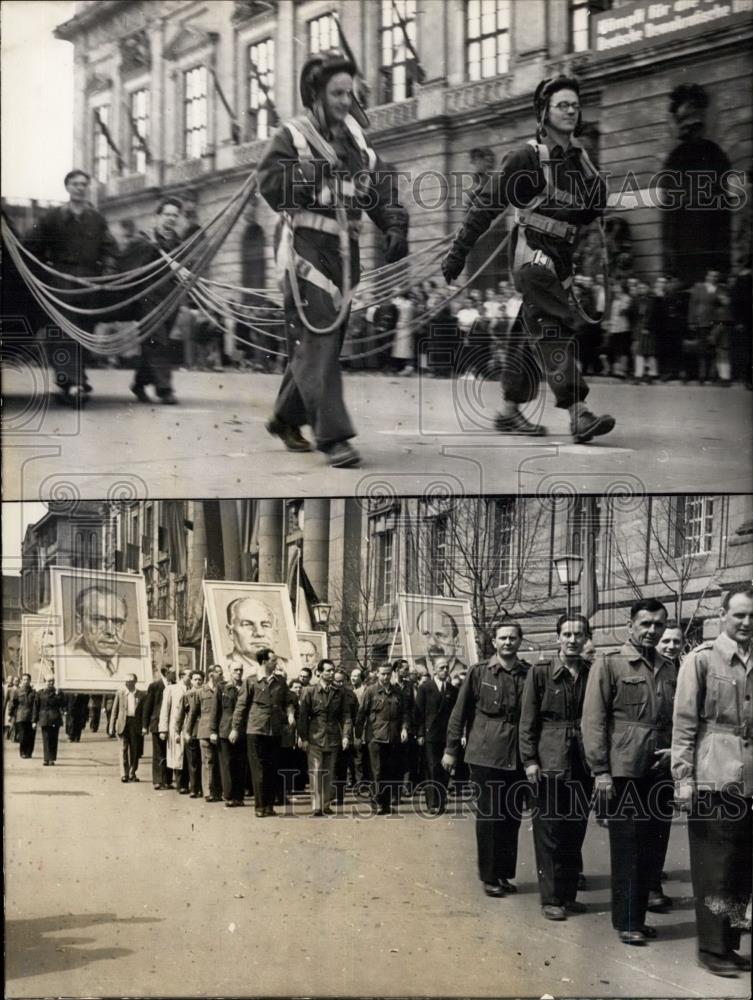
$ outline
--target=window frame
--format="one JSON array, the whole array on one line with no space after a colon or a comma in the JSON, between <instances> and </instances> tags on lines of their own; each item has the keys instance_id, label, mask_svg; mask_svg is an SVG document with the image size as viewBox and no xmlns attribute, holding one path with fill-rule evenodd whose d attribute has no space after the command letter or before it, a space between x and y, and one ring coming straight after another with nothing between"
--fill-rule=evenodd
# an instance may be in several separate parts
<instances>
[{"instance_id":1,"label":"window frame","mask_svg":"<svg viewBox=\"0 0 753 1000\"><path fill-rule=\"evenodd\" d=\"M335 14L335 10L333 9L314 16L306 21L306 35L307 57L326 51L333 48L339 48L340 46ZM330 34L331 43L314 49L312 46L312 31L314 24L318 25L327 20L331 21L332 27Z\"/></svg>"},{"instance_id":2,"label":"window frame","mask_svg":"<svg viewBox=\"0 0 753 1000\"><path fill-rule=\"evenodd\" d=\"M207 155L209 148L209 70L206 62L199 62L182 69L182 90L181 149L182 157L186 160L200 159ZM203 100L204 104L203 126L188 128L188 113L189 105ZM188 96L188 87L189 77L198 71L203 71L204 93L197 98ZM197 154L193 152L189 137L203 132L204 139L203 146Z\"/></svg>"},{"instance_id":3,"label":"window frame","mask_svg":"<svg viewBox=\"0 0 753 1000\"><path fill-rule=\"evenodd\" d=\"M508 0L466 0L464 11L464 60L465 80L471 82L479 82L483 80L509 74L512 61L513 13L516 5ZM506 61L505 68L500 70L500 53L498 40L495 43L494 72L485 75L483 71L484 59L483 53L484 41L490 39L498 39L505 35L507 39ZM495 32L484 32L483 26L484 16L483 3L495 2L495 26L498 18L501 4L506 4L507 12L507 26L501 30L495 27ZM471 12L475 3L479 3L479 34L471 36ZM473 44L479 44L478 76L472 76L470 50Z\"/></svg>"},{"instance_id":4,"label":"window frame","mask_svg":"<svg viewBox=\"0 0 753 1000\"><path fill-rule=\"evenodd\" d=\"M414 97L414 80L409 77L408 66L412 58L405 43L404 37L391 0L381 0L378 34L378 63L380 103L397 103ZM417 33L418 29L418 19L417 0L395 0L406 24L407 31L414 48L418 51ZM403 59L386 63L384 59L385 38L388 33L392 33L392 53L403 51ZM403 70L402 88L406 91L400 96L395 96L395 84L394 75L390 74L388 94L387 71L392 71L397 68ZM388 9L391 15L390 25L385 25L385 13ZM405 7L410 4L413 12L407 15ZM395 46L395 37L399 38L399 44Z\"/></svg>"},{"instance_id":5,"label":"window frame","mask_svg":"<svg viewBox=\"0 0 753 1000\"><path fill-rule=\"evenodd\" d=\"M276 48L274 35L269 35L249 42L245 46L246 70L246 89L245 96L247 120L246 137L248 141L268 139L274 126L274 109L269 103L251 69L251 62L255 64L270 93L274 93L276 61ZM263 70L256 59L252 55L252 51L263 47L271 47L271 69ZM258 103L254 106L253 95L256 91L258 95ZM255 119L250 118L252 110L257 112ZM267 60L269 60L269 50L267 50ZM262 115L265 121L262 126ZM254 120L254 128L250 127Z\"/></svg>"},{"instance_id":6,"label":"window frame","mask_svg":"<svg viewBox=\"0 0 753 1000\"><path fill-rule=\"evenodd\" d=\"M151 93L148 83L127 91L129 113L131 118L136 124L143 140L148 146L149 138L149 130L151 122ZM129 121L128 128L130 137L128 159L129 172L133 174L145 174L147 166L146 159L146 153L139 146ZM134 111L134 99L142 94L144 95L145 111L143 119L138 118ZM141 121L145 123L142 128Z\"/></svg>"},{"instance_id":7,"label":"window frame","mask_svg":"<svg viewBox=\"0 0 753 1000\"><path fill-rule=\"evenodd\" d=\"M112 110L112 105L110 101L105 101L91 106L92 137L92 167L91 174L96 183L106 185L112 178L112 157L113 153L100 127L98 118L101 118L106 128L111 129L110 115ZM103 161L105 166L104 177L100 177L98 166ZM104 157L98 153L101 147L104 151Z\"/></svg>"}]
</instances>

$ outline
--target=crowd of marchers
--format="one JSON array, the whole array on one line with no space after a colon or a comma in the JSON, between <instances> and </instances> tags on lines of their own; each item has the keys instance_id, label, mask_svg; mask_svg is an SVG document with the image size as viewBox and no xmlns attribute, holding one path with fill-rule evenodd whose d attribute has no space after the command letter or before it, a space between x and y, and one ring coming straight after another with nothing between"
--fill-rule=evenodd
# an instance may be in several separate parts
<instances>
[{"instance_id":1,"label":"crowd of marchers","mask_svg":"<svg viewBox=\"0 0 753 1000\"><path fill-rule=\"evenodd\" d=\"M556 621L557 651L532 665L517 656L523 640L522 624L506 620L494 629L494 655L454 674L445 656L414 668L405 660L381 664L374 673L347 672L326 658L291 682L270 648L257 652L259 671L244 678L239 666L226 682L221 667L162 675L141 692L133 674L115 695L107 729L121 740L121 782L136 781L145 736L152 738L152 787L237 808L252 793L257 818L274 817L308 781L313 818L341 813L347 789L369 801L373 815L391 815L405 798L425 816L444 813L450 793L469 789L475 815L478 873L483 893L498 900L514 894L521 815L531 818L543 918L559 922L587 911L577 894L588 889L582 854L591 812L609 830L612 926L624 945L645 945L660 933L647 920L647 912L671 913L674 904L662 884L673 816L686 812L700 965L713 974L731 977L750 970L750 958L740 953L741 932L749 931L753 853L753 587L745 583L722 595L719 637L696 646L681 659L683 632L658 599L639 599L630 609L625 642L618 650L594 652L589 619L571 612ZM22 757L30 757L36 726L42 728L46 761L56 743L65 700L51 677L43 691L32 692L27 674L7 698L7 722L15 731Z\"/></svg>"}]
</instances>

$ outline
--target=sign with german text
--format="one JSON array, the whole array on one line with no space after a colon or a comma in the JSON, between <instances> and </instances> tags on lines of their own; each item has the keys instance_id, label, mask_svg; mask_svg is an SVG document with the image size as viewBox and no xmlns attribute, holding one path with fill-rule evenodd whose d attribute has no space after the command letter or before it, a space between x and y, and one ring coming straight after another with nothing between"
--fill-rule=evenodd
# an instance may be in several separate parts
<instances>
[{"instance_id":1,"label":"sign with german text","mask_svg":"<svg viewBox=\"0 0 753 1000\"><path fill-rule=\"evenodd\" d=\"M616 9L593 16L593 48L597 54L611 53L614 49L672 39L687 34L709 30L731 18L736 18L742 22L753 19L753 0L639 0Z\"/></svg>"}]
</instances>

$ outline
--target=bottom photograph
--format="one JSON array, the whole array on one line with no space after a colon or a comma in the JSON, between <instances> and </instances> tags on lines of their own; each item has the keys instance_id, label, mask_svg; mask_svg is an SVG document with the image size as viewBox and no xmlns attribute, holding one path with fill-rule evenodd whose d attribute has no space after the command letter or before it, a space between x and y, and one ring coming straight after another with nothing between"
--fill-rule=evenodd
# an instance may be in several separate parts
<instances>
[{"instance_id":1,"label":"bottom photograph","mask_svg":"<svg viewBox=\"0 0 753 1000\"><path fill-rule=\"evenodd\" d=\"M453 494L439 484L419 497L379 490L350 498L79 500L3 504L3 671L6 996L746 997L750 995L753 830L753 496L739 494L475 496Z\"/></svg>"}]
</instances>

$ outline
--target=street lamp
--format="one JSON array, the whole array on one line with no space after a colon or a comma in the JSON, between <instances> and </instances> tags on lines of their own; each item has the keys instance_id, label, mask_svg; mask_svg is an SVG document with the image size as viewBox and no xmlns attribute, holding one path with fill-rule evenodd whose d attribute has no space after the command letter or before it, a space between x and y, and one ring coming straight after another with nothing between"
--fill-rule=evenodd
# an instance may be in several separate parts
<instances>
[{"instance_id":1,"label":"street lamp","mask_svg":"<svg viewBox=\"0 0 753 1000\"><path fill-rule=\"evenodd\" d=\"M314 621L315 628L319 630L326 631L330 616L332 606L328 603L319 601L312 604L311 609Z\"/></svg>"},{"instance_id":2,"label":"street lamp","mask_svg":"<svg viewBox=\"0 0 753 1000\"><path fill-rule=\"evenodd\" d=\"M573 554L566 554L553 559L554 565L558 575L561 585L565 587L567 592L567 613L569 617L572 613L572 591L578 585L582 572L584 559L579 555Z\"/></svg>"}]
</instances>

